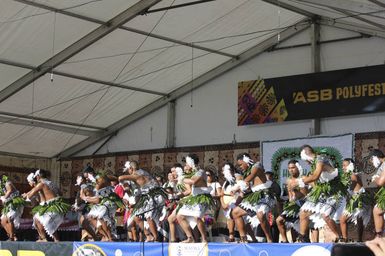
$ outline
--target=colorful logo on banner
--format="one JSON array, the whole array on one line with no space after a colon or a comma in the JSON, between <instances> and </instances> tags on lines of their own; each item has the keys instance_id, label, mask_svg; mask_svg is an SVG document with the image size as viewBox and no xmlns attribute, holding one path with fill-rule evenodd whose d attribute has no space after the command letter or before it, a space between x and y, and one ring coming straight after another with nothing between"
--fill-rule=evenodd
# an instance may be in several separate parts
<instances>
[{"instance_id":1,"label":"colorful logo on banner","mask_svg":"<svg viewBox=\"0 0 385 256\"><path fill-rule=\"evenodd\" d=\"M238 86L238 125L257 124L267 123L274 122L281 122L285 120L288 115L284 99L277 99L275 92L273 87L266 87L264 80L256 80L254 81L248 81L240 82Z\"/></svg>"},{"instance_id":2,"label":"colorful logo on banner","mask_svg":"<svg viewBox=\"0 0 385 256\"><path fill-rule=\"evenodd\" d=\"M357 68L315 73L239 82L238 87L238 125L261 124L266 123L319 118L370 113L385 111L385 80L384 75L385 65L377 65Z\"/></svg>"},{"instance_id":3,"label":"colorful logo on banner","mask_svg":"<svg viewBox=\"0 0 385 256\"><path fill-rule=\"evenodd\" d=\"M208 244L206 243L192 243L188 244L180 243L170 243L169 246L168 251L168 255L171 256L208 256Z\"/></svg>"},{"instance_id":4,"label":"colorful logo on banner","mask_svg":"<svg viewBox=\"0 0 385 256\"><path fill-rule=\"evenodd\" d=\"M143 249L143 243L134 243L104 242L85 243L81 242L73 242L73 252L72 256L135 256L142 256L140 255L152 256L167 255L168 246L167 244L155 243L148 244L146 243Z\"/></svg>"},{"instance_id":5,"label":"colorful logo on banner","mask_svg":"<svg viewBox=\"0 0 385 256\"><path fill-rule=\"evenodd\" d=\"M85 244L76 248L76 249L72 255L73 256L107 256L105 252L98 246L94 244Z\"/></svg>"}]
</instances>

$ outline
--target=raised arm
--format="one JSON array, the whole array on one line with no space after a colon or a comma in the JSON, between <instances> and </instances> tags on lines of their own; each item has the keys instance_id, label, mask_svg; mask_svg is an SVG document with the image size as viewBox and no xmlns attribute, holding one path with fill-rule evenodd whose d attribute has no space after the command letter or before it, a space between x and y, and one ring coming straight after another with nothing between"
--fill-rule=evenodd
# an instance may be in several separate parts
<instances>
[{"instance_id":1,"label":"raised arm","mask_svg":"<svg viewBox=\"0 0 385 256\"><path fill-rule=\"evenodd\" d=\"M184 179L183 182L190 185L194 185L201 180L202 180L202 176L192 176L194 177Z\"/></svg>"},{"instance_id":2,"label":"raised arm","mask_svg":"<svg viewBox=\"0 0 385 256\"><path fill-rule=\"evenodd\" d=\"M43 185L42 183L38 183L34 188L27 193L26 193L21 196L24 198L31 198L35 195L40 191L43 189Z\"/></svg>"},{"instance_id":3,"label":"raised arm","mask_svg":"<svg viewBox=\"0 0 385 256\"><path fill-rule=\"evenodd\" d=\"M130 175L123 175L119 176L119 179L118 177L119 182L126 180L135 181L137 180L139 176L134 174Z\"/></svg>"},{"instance_id":4,"label":"raised arm","mask_svg":"<svg viewBox=\"0 0 385 256\"><path fill-rule=\"evenodd\" d=\"M10 196L14 189L13 188L12 183L8 182L7 182L5 186L6 190L6 192L4 196L4 199L6 199Z\"/></svg>"},{"instance_id":5,"label":"raised arm","mask_svg":"<svg viewBox=\"0 0 385 256\"><path fill-rule=\"evenodd\" d=\"M379 186L385 186L385 171L382 171L379 177L380 178L375 179L375 183Z\"/></svg>"},{"instance_id":6,"label":"raised arm","mask_svg":"<svg viewBox=\"0 0 385 256\"><path fill-rule=\"evenodd\" d=\"M318 180L322 172L322 171L324 164L322 162L318 162L316 166L316 168L314 172L308 176L304 176L301 178L305 184L310 184L308 183L314 182Z\"/></svg>"}]
</instances>

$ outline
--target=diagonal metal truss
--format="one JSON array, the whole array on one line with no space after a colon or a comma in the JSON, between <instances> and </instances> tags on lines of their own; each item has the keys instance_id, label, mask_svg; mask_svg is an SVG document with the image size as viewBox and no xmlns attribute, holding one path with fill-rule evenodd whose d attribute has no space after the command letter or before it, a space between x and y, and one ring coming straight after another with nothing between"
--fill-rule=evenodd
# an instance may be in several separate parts
<instances>
[{"instance_id":1,"label":"diagonal metal truss","mask_svg":"<svg viewBox=\"0 0 385 256\"><path fill-rule=\"evenodd\" d=\"M163 96L167 96L167 93L158 92L158 91L149 90L121 84L102 80L88 77L84 76L81 76L65 72L55 70L52 72L56 75L70 78L89 82L96 84L109 85L107 86L136 91L146 93ZM33 70L37 69L38 68L27 64L17 62L3 59L0 59L0 64Z\"/></svg>"},{"instance_id":2,"label":"diagonal metal truss","mask_svg":"<svg viewBox=\"0 0 385 256\"><path fill-rule=\"evenodd\" d=\"M60 52L56 54L51 58L38 66L37 70L33 70L11 84L0 92L0 102L1 102L8 98L51 70L76 54L113 31L130 20L134 18L140 13L161 1L162 0L143 0L138 2L104 24L100 26L77 41Z\"/></svg>"},{"instance_id":3,"label":"diagonal metal truss","mask_svg":"<svg viewBox=\"0 0 385 256\"><path fill-rule=\"evenodd\" d=\"M323 25L334 27L351 31L367 35L383 38L385 38L385 31L381 29L363 24L358 24L353 22L345 21L341 19L337 20L327 17L323 16L322 13L314 12L310 12L306 10L290 4L281 0L261 0L263 1L283 8L291 11L308 17L314 19L319 17L318 21ZM321 2L323 1L318 1Z\"/></svg>"},{"instance_id":4,"label":"diagonal metal truss","mask_svg":"<svg viewBox=\"0 0 385 256\"><path fill-rule=\"evenodd\" d=\"M237 58L237 56L221 51L205 47L175 39L164 36L133 28L128 27L123 25L119 26L119 30L120 29L154 38L173 43L190 47L204 51L212 53L221 55L232 58ZM68 11L59 9L43 4L31 1L32 0L13 0L28 5L58 13L83 20L102 25L106 23L104 21L78 14ZM143 13L147 13L145 9Z\"/></svg>"},{"instance_id":5,"label":"diagonal metal truss","mask_svg":"<svg viewBox=\"0 0 385 256\"><path fill-rule=\"evenodd\" d=\"M313 5L326 7L339 12L354 19L362 21L370 25L372 25L381 29L385 29L385 25L381 24L378 23L363 17L361 15L363 12L363 7L368 7L368 6L362 3L352 2L354 1L340 0L325 0L321 1L315 0L299 0L297 1L313 4Z\"/></svg>"},{"instance_id":6,"label":"diagonal metal truss","mask_svg":"<svg viewBox=\"0 0 385 256\"><path fill-rule=\"evenodd\" d=\"M73 134L75 133L80 135L89 136L93 136L101 133L102 129L97 129L95 132L95 129L90 130L90 129L81 128L78 124L57 124L57 121L52 122L48 119L37 118L35 119L28 116L24 117L21 115L9 114L5 114L0 112L0 123L4 123L20 125L27 126L35 127L39 127L47 129L60 131Z\"/></svg>"},{"instance_id":7,"label":"diagonal metal truss","mask_svg":"<svg viewBox=\"0 0 385 256\"><path fill-rule=\"evenodd\" d=\"M316 17L316 14L313 13L298 7L291 5L279 0L262 0L262 1L282 8L302 15L313 19L314 18Z\"/></svg>"},{"instance_id":8,"label":"diagonal metal truss","mask_svg":"<svg viewBox=\"0 0 385 256\"><path fill-rule=\"evenodd\" d=\"M382 2L378 0L367 0L383 8L385 8L385 3Z\"/></svg>"},{"instance_id":9,"label":"diagonal metal truss","mask_svg":"<svg viewBox=\"0 0 385 256\"><path fill-rule=\"evenodd\" d=\"M189 82L180 87L169 94L169 97L160 99L155 101L134 113L124 118L108 127L107 131L97 136L93 136L65 150L58 155L58 157L65 158L77 153L78 152L121 129L141 118L158 109L170 102L202 86L217 77L240 65L254 57L262 53L278 44L277 35L274 35L239 55L238 60L230 60L211 70L195 79L193 82ZM280 32L280 42L284 41L309 27L310 23L306 17L297 23L297 24Z\"/></svg>"}]
</instances>

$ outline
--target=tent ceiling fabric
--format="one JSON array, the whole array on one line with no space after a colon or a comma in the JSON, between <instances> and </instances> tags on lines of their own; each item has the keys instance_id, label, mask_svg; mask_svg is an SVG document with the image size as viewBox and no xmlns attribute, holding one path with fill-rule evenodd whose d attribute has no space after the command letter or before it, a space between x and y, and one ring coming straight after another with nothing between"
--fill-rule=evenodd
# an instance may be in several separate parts
<instances>
[{"instance_id":1,"label":"tent ceiling fabric","mask_svg":"<svg viewBox=\"0 0 385 256\"><path fill-rule=\"evenodd\" d=\"M126 29L118 28L87 47L56 67L54 71L111 83L149 90L150 92L137 91L113 87L100 83L56 75L50 80L50 74L46 74L0 103L0 112L8 112L20 115L26 115L106 128L164 96L150 93L169 94L197 77L206 73L275 35L284 28L295 24L305 17L299 14L260 0L218 0L137 16L123 25ZM112 18L141 1L135 0L68 0L64 1L44 0L2 0L0 4L0 63L0 91L32 70L14 66L4 63L13 62L28 66L36 67ZM68 132L68 129L57 130L3 122L0 126L0 151L13 153L51 157L87 138L80 134ZM333 18L344 16L341 12L310 0L282 0L280 2L300 8L317 15ZM354 13L360 7L364 12L382 8L371 1L356 1L355 10L347 10ZM193 0L164 0L149 9L154 9L194 2ZM384 24L384 19L371 16L364 17L373 21ZM371 26L363 21L350 17L344 19ZM167 39L161 39L146 35L148 32ZM129 29L142 31L140 33L130 32ZM383 17L384 13L374 14ZM191 48L189 44L200 48ZM36 145L41 145L36 151Z\"/></svg>"},{"instance_id":2,"label":"tent ceiling fabric","mask_svg":"<svg viewBox=\"0 0 385 256\"><path fill-rule=\"evenodd\" d=\"M76 135L35 127L24 126L9 124L0 124L0 151L9 152L20 154L31 155L45 157L50 157L56 154L57 152L77 143L85 139L87 137L80 135Z\"/></svg>"}]
</instances>

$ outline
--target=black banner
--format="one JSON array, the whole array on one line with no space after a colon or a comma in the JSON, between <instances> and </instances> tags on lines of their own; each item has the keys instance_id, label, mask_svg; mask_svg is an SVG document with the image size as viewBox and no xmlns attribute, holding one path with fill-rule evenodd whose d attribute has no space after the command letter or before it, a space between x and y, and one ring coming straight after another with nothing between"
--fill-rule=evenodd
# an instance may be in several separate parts
<instances>
[{"instance_id":1,"label":"black banner","mask_svg":"<svg viewBox=\"0 0 385 256\"><path fill-rule=\"evenodd\" d=\"M374 66L324 72L299 75L283 77L240 82L238 86L238 125L258 124L267 123L328 117L371 113L385 111L385 65Z\"/></svg>"}]
</instances>

